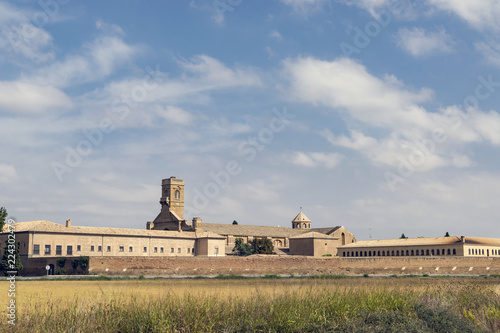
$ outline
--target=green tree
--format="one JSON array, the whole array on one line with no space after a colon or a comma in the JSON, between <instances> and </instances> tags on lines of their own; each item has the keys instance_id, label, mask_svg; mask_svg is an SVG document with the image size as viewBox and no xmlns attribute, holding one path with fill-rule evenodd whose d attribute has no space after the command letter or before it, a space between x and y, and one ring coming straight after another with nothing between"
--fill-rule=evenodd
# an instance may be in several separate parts
<instances>
[{"instance_id":1,"label":"green tree","mask_svg":"<svg viewBox=\"0 0 500 333\"><path fill-rule=\"evenodd\" d=\"M445 236L443 237L450 237L449 232L446 232Z\"/></svg>"},{"instance_id":2,"label":"green tree","mask_svg":"<svg viewBox=\"0 0 500 333\"><path fill-rule=\"evenodd\" d=\"M251 241L252 250L253 248L253 253L258 254L274 254L274 247L270 238L253 238L255 239Z\"/></svg>"},{"instance_id":3,"label":"green tree","mask_svg":"<svg viewBox=\"0 0 500 333\"><path fill-rule=\"evenodd\" d=\"M235 220L233 220L232 224L234 225L238 225L238 222Z\"/></svg>"},{"instance_id":4,"label":"green tree","mask_svg":"<svg viewBox=\"0 0 500 333\"><path fill-rule=\"evenodd\" d=\"M5 207L0 207L0 232L3 232L3 229L5 224L5 220L8 215Z\"/></svg>"},{"instance_id":5,"label":"green tree","mask_svg":"<svg viewBox=\"0 0 500 333\"><path fill-rule=\"evenodd\" d=\"M242 238L236 238L235 241L235 246L232 251L236 254L240 256L247 256L253 254L253 250L251 245L246 243L244 243Z\"/></svg>"},{"instance_id":6,"label":"green tree","mask_svg":"<svg viewBox=\"0 0 500 333\"><path fill-rule=\"evenodd\" d=\"M4 249L4 252L0 266L1 271L7 276L7 271L21 271L23 268L19 254L19 246L17 242L12 243L14 244L9 244L9 237L6 241L6 245ZM14 260L14 263L11 261Z\"/></svg>"},{"instance_id":7,"label":"green tree","mask_svg":"<svg viewBox=\"0 0 500 333\"><path fill-rule=\"evenodd\" d=\"M405 239L409 237L406 237L404 233L403 233L400 238L401 239Z\"/></svg>"}]
</instances>

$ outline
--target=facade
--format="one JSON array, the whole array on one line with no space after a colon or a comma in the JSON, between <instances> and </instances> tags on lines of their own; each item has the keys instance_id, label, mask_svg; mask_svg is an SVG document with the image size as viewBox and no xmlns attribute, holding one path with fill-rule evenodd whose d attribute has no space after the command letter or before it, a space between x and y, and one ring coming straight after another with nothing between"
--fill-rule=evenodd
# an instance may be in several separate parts
<instances>
[{"instance_id":1,"label":"facade","mask_svg":"<svg viewBox=\"0 0 500 333\"><path fill-rule=\"evenodd\" d=\"M351 257L359 258L372 257L445 257L449 256L472 257L500 257L500 239L488 238L457 236L451 237L421 238L413 238L382 240L361 241L343 246L338 249L340 257L344 258Z\"/></svg>"},{"instance_id":2,"label":"facade","mask_svg":"<svg viewBox=\"0 0 500 333\"><path fill-rule=\"evenodd\" d=\"M96 257L165 257L224 256L225 238L221 236L206 232L183 233L172 231L159 231L131 229L71 226L71 221L67 220L66 225L45 221L37 221L14 223L16 241L19 245L20 257L25 270L29 273L35 262L50 265L53 273L55 261L59 258L77 258L81 256ZM7 238L7 233L2 233L0 237L0 242L4 243ZM48 259L43 262L38 259ZM4 231L8 230L6 225Z\"/></svg>"}]
</instances>

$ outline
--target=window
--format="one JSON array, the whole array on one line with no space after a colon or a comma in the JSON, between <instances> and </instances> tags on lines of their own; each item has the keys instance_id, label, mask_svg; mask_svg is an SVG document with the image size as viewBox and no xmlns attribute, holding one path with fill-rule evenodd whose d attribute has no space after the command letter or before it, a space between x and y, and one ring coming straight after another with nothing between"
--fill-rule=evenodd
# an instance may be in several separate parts
<instances>
[{"instance_id":1,"label":"window","mask_svg":"<svg viewBox=\"0 0 500 333\"><path fill-rule=\"evenodd\" d=\"M427 248L426 252L426 255L429 255L429 250Z\"/></svg>"},{"instance_id":2,"label":"window","mask_svg":"<svg viewBox=\"0 0 500 333\"><path fill-rule=\"evenodd\" d=\"M46 255L51 253L51 245L45 245L45 253Z\"/></svg>"},{"instance_id":3,"label":"window","mask_svg":"<svg viewBox=\"0 0 500 333\"><path fill-rule=\"evenodd\" d=\"M164 253L164 249L162 246L160 249L161 254L162 253Z\"/></svg>"},{"instance_id":4,"label":"window","mask_svg":"<svg viewBox=\"0 0 500 333\"><path fill-rule=\"evenodd\" d=\"M56 255L62 255L62 246L60 245L56 245Z\"/></svg>"},{"instance_id":5,"label":"window","mask_svg":"<svg viewBox=\"0 0 500 333\"><path fill-rule=\"evenodd\" d=\"M157 253L158 252L158 248L156 247L154 247L154 252Z\"/></svg>"},{"instance_id":6,"label":"window","mask_svg":"<svg viewBox=\"0 0 500 333\"><path fill-rule=\"evenodd\" d=\"M119 246L119 252L124 252L124 246Z\"/></svg>"},{"instance_id":7,"label":"window","mask_svg":"<svg viewBox=\"0 0 500 333\"><path fill-rule=\"evenodd\" d=\"M95 248L95 246L93 245L91 245L90 250L92 252L94 252Z\"/></svg>"},{"instance_id":8,"label":"window","mask_svg":"<svg viewBox=\"0 0 500 333\"><path fill-rule=\"evenodd\" d=\"M171 248L171 253L174 253L174 248Z\"/></svg>"},{"instance_id":9,"label":"window","mask_svg":"<svg viewBox=\"0 0 500 333\"><path fill-rule=\"evenodd\" d=\"M447 254L450 255L451 253L450 249L447 249ZM470 248L469 250L469 255L470 253Z\"/></svg>"},{"instance_id":10,"label":"window","mask_svg":"<svg viewBox=\"0 0 500 333\"><path fill-rule=\"evenodd\" d=\"M456 249L453 249L453 255L456 255Z\"/></svg>"},{"instance_id":11,"label":"window","mask_svg":"<svg viewBox=\"0 0 500 333\"><path fill-rule=\"evenodd\" d=\"M392 250L391 255L392 256L394 256L395 252L394 254L394 250Z\"/></svg>"},{"instance_id":12,"label":"window","mask_svg":"<svg viewBox=\"0 0 500 333\"><path fill-rule=\"evenodd\" d=\"M81 251L81 245L77 245L77 251Z\"/></svg>"},{"instance_id":13,"label":"window","mask_svg":"<svg viewBox=\"0 0 500 333\"><path fill-rule=\"evenodd\" d=\"M399 250L396 251L396 256L399 256Z\"/></svg>"},{"instance_id":14,"label":"window","mask_svg":"<svg viewBox=\"0 0 500 333\"><path fill-rule=\"evenodd\" d=\"M411 256L414 256L414 250L411 250Z\"/></svg>"},{"instance_id":15,"label":"window","mask_svg":"<svg viewBox=\"0 0 500 333\"><path fill-rule=\"evenodd\" d=\"M33 253L34 254L38 255L40 250L40 248L39 244L34 244Z\"/></svg>"},{"instance_id":16,"label":"window","mask_svg":"<svg viewBox=\"0 0 500 333\"><path fill-rule=\"evenodd\" d=\"M217 256L219 252L219 248L217 247L216 246L214 250L216 251L214 251Z\"/></svg>"},{"instance_id":17,"label":"window","mask_svg":"<svg viewBox=\"0 0 500 333\"><path fill-rule=\"evenodd\" d=\"M175 192L175 199L179 200L180 198L180 192L181 191L177 190Z\"/></svg>"},{"instance_id":18,"label":"window","mask_svg":"<svg viewBox=\"0 0 500 333\"><path fill-rule=\"evenodd\" d=\"M107 252L111 252L111 246L107 246Z\"/></svg>"},{"instance_id":19,"label":"window","mask_svg":"<svg viewBox=\"0 0 500 333\"><path fill-rule=\"evenodd\" d=\"M181 253L181 248L178 248L178 251L176 252Z\"/></svg>"},{"instance_id":20,"label":"window","mask_svg":"<svg viewBox=\"0 0 500 333\"><path fill-rule=\"evenodd\" d=\"M98 252L102 252L102 246L98 246Z\"/></svg>"},{"instance_id":21,"label":"window","mask_svg":"<svg viewBox=\"0 0 500 333\"><path fill-rule=\"evenodd\" d=\"M192 248L192 252L194 255L195 252L195 248Z\"/></svg>"},{"instance_id":22,"label":"window","mask_svg":"<svg viewBox=\"0 0 500 333\"><path fill-rule=\"evenodd\" d=\"M144 251L146 253L147 251L147 247L144 247L143 249L143 253Z\"/></svg>"},{"instance_id":23,"label":"window","mask_svg":"<svg viewBox=\"0 0 500 333\"><path fill-rule=\"evenodd\" d=\"M441 250L437 249L437 255L440 255L440 251Z\"/></svg>"},{"instance_id":24,"label":"window","mask_svg":"<svg viewBox=\"0 0 500 333\"><path fill-rule=\"evenodd\" d=\"M133 247L131 246L129 246L129 252L133 252Z\"/></svg>"},{"instance_id":25,"label":"window","mask_svg":"<svg viewBox=\"0 0 500 333\"><path fill-rule=\"evenodd\" d=\"M190 252L190 248L187 248L187 252L189 255Z\"/></svg>"},{"instance_id":26,"label":"window","mask_svg":"<svg viewBox=\"0 0 500 333\"><path fill-rule=\"evenodd\" d=\"M67 246L67 255L72 255L73 254L72 251L72 246Z\"/></svg>"},{"instance_id":27,"label":"window","mask_svg":"<svg viewBox=\"0 0 500 333\"><path fill-rule=\"evenodd\" d=\"M377 256L380 256L381 255L379 250L378 252L377 250Z\"/></svg>"}]
</instances>

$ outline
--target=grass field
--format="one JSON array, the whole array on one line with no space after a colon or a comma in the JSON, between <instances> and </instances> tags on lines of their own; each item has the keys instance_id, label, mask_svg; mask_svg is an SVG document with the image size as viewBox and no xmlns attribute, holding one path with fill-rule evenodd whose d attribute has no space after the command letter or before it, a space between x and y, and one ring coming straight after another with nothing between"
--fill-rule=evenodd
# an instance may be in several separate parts
<instances>
[{"instance_id":1,"label":"grass field","mask_svg":"<svg viewBox=\"0 0 500 333\"><path fill-rule=\"evenodd\" d=\"M0 331L30 332L338 332L500 332L500 278L336 278L332 277L323 279L198 279L170 280L145 279L102 281L48 280L16 281L17 316L15 329L8 324L5 315ZM1 280L0 287L7 294L8 284ZM5 309L8 299L0 305Z\"/></svg>"}]
</instances>

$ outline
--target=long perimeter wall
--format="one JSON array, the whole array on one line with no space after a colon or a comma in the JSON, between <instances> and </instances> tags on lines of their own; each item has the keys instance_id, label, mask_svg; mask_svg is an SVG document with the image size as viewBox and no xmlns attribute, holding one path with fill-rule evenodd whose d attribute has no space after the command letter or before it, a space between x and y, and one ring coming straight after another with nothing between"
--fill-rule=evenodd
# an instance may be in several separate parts
<instances>
[{"instance_id":1,"label":"long perimeter wall","mask_svg":"<svg viewBox=\"0 0 500 333\"><path fill-rule=\"evenodd\" d=\"M89 269L89 274L124 275L173 275L186 276L230 274L244 275L288 274L301 275L320 275L324 274L345 275L361 275L365 274L376 275L405 275L409 274L420 275L500 275L500 258L462 258L458 257L450 258L354 258L350 259L338 258L282 257L267 256L259 257L251 257L232 257L218 258L214 257L160 258L128 257L124 258L108 257L90 258Z\"/></svg>"}]
</instances>

